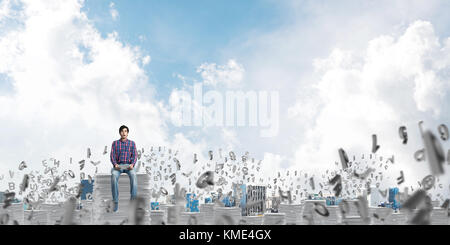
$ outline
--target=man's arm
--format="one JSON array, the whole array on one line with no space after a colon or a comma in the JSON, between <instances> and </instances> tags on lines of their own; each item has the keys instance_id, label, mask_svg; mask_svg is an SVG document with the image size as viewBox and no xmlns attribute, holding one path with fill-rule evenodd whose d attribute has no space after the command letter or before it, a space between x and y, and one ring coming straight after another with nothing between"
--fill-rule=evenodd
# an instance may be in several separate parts
<instances>
[{"instance_id":1,"label":"man's arm","mask_svg":"<svg viewBox=\"0 0 450 245\"><path fill-rule=\"evenodd\" d=\"M112 164L115 168L115 166L117 163L116 158L115 143L114 141L112 144L110 158Z\"/></svg>"},{"instance_id":2,"label":"man's arm","mask_svg":"<svg viewBox=\"0 0 450 245\"><path fill-rule=\"evenodd\" d=\"M130 165L134 168L135 164L137 160L137 152L135 143L133 142L131 149L131 161Z\"/></svg>"}]
</instances>

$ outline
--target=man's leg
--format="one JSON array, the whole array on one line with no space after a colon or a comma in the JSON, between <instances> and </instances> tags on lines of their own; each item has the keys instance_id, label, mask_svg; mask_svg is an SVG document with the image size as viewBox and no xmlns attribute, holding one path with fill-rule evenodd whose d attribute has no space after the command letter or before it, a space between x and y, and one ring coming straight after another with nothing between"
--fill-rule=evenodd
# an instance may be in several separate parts
<instances>
[{"instance_id":1,"label":"man's leg","mask_svg":"<svg viewBox=\"0 0 450 245\"><path fill-rule=\"evenodd\" d=\"M118 203L118 194L119 196L118 189L118 183L121 172L120 171L113 168L111 171L111 184L112 194L114 205L114 211L117 211Z\"/></svg>"},{"instance_id":2,"label":"man's leg","mask_svg":"<svg viewBox=\"0 0 450 245\"><path fill-rule=\"evenodd\" d=\"M128 170L126 171L129 176L130 182L130 188L131 200L134 200L136 198L137 192L137 179L136 172L133 168L133 170Z\"/></svg>"}]
</instances>

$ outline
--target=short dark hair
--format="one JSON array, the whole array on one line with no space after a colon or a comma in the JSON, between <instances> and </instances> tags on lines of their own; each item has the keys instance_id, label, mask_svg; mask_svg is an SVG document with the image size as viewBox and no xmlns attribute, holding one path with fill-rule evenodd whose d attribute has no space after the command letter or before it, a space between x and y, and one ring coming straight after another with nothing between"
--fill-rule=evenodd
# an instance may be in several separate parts
<instances>
[{"instance_id":1,"label":"short dark hair","mask_svg":"<svg viewBox=\"0 0 450 245\"><path fill-rule=\"evenodd\" d=\"M129 132L129 128L127 126L123 125L119 128L119 134L123 129L127 129L128 134Z\"/></svg>"}]
</instances>

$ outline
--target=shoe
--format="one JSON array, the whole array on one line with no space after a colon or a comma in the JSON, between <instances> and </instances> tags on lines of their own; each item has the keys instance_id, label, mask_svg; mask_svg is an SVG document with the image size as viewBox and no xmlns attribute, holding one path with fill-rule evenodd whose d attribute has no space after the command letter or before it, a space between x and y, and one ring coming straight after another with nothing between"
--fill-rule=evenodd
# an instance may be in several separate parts
<instances>
[{"instance_id":1,"label":"shoe","mask_svg":"<svg viewBox=\"0 0 450 245\"><path fill-rule=\"evenodd\" d=\"M114 203L114 207L113 212L118 212L118 203Z\"/></svg>"}]
</instances>

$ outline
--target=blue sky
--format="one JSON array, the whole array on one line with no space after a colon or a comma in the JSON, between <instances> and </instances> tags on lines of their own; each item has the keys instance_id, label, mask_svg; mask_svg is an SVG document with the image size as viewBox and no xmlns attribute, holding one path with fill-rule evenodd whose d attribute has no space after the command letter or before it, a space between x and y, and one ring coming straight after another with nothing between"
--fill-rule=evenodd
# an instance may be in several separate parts
<instances>
[{"instance_id":1,"label":"blue sky","mask_svg":"<svg viewBox=\"0 0 450 245\"><path fill-rule=\"evenodd\" d=\"M109 11L111 1L99 0L86 0L84 9L90 19L94 21L95 25L105 36L113 31L118 31L121 41L142 47L152 58L151 65L146 68L151 82L157 85L158 91L157 99L167 98L174 87L178 87L182 81L173 76L174 72L189 77L197 77L196 68L205 62L225 63L230 57L224 53L224 49L241 44L246 38L249 33L259 33L270 32L289 22L286 6L275 1L236 1L209 1L205 0L197 1L168 1L144 0L126 1L113 1L120 16L117 21L113 21ZM140 36L146 37L140 40Z\"/></svg>"}]
</instances>

